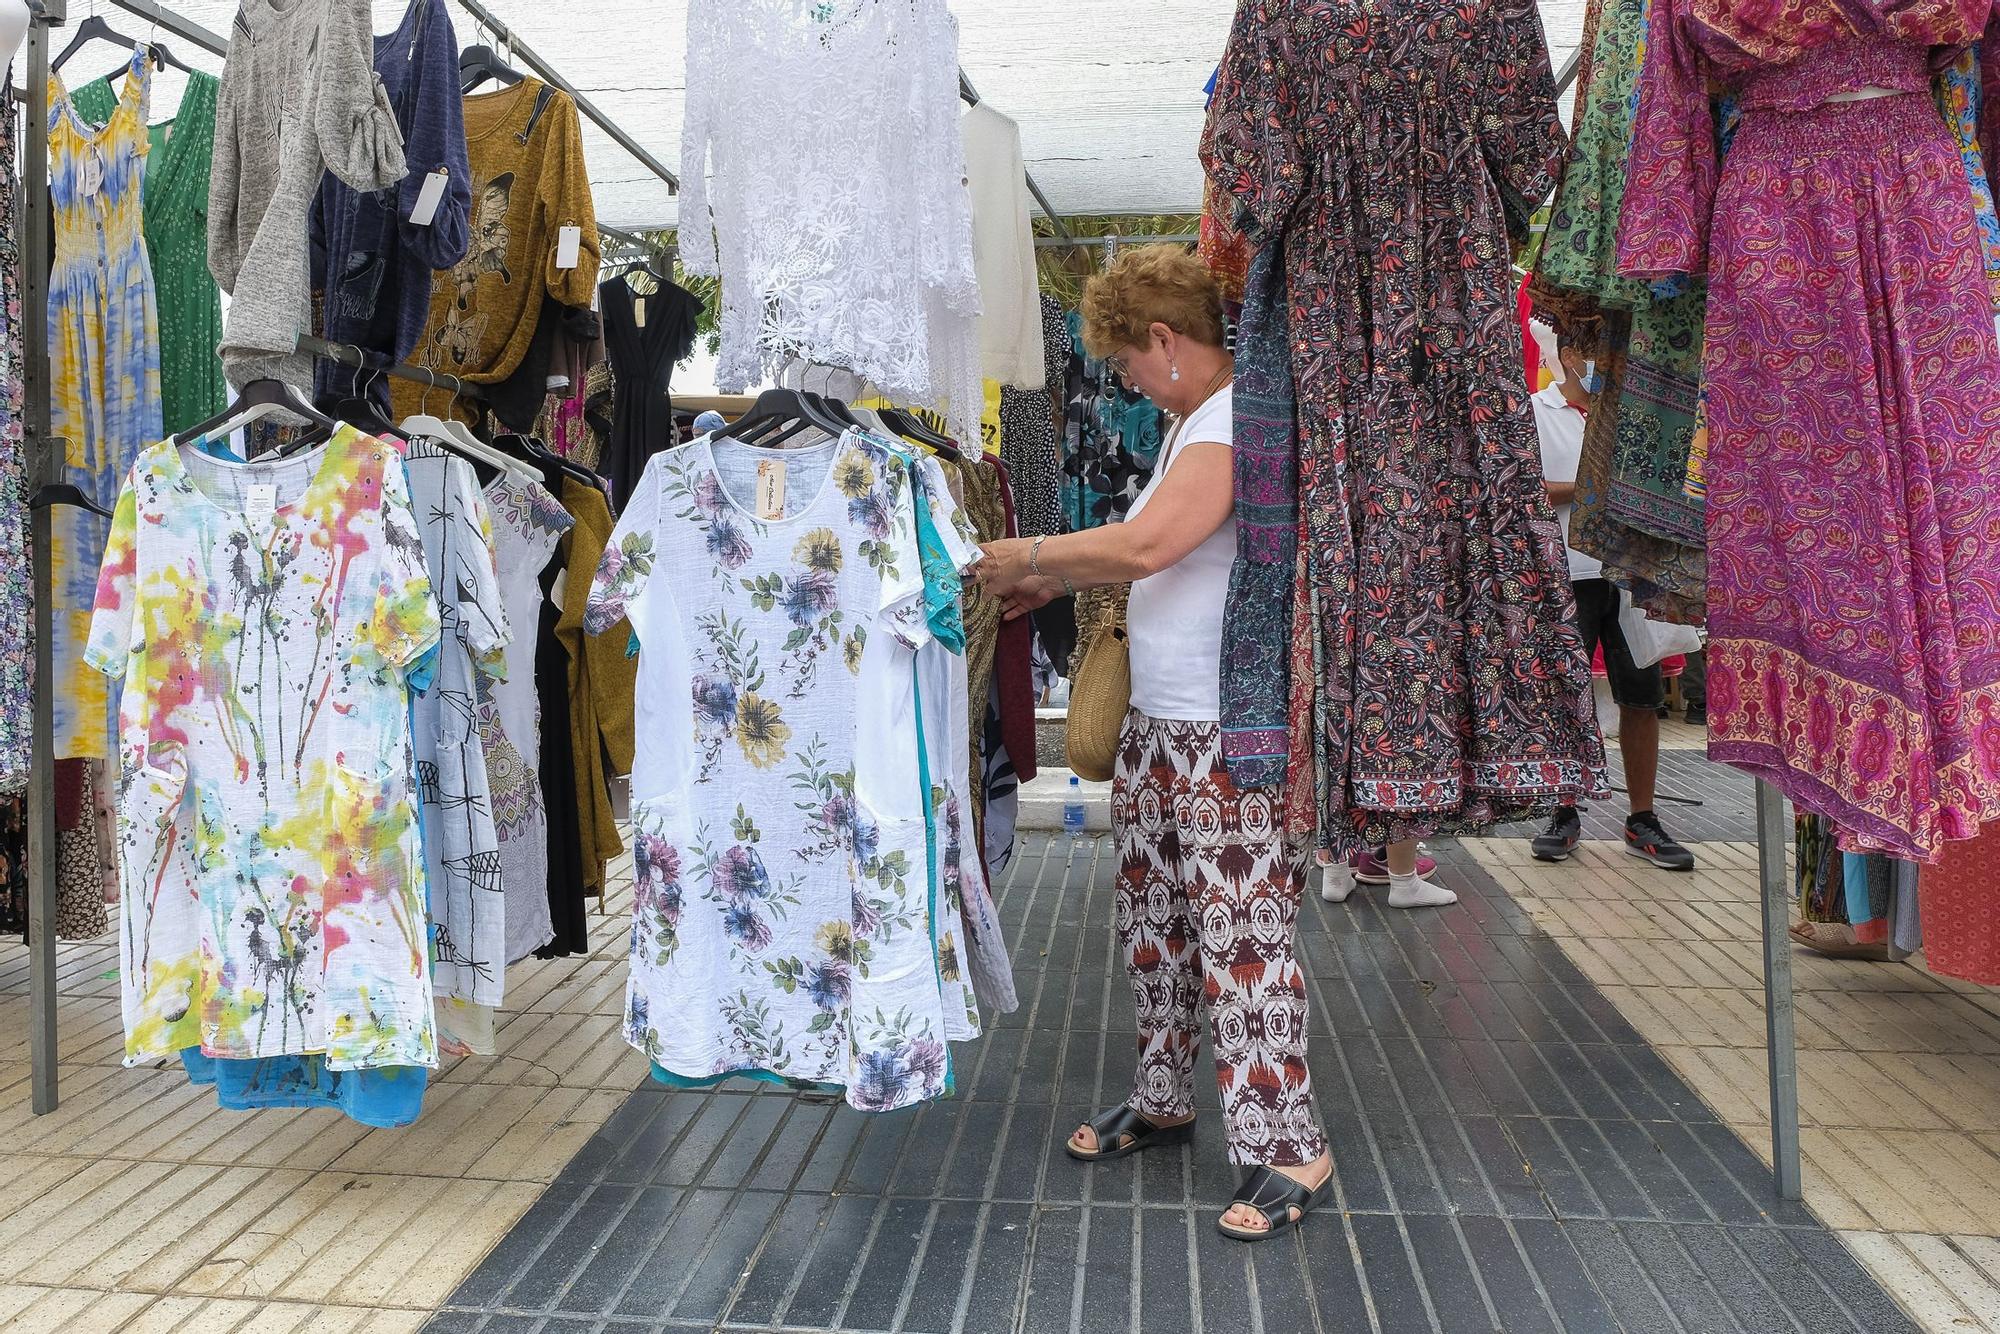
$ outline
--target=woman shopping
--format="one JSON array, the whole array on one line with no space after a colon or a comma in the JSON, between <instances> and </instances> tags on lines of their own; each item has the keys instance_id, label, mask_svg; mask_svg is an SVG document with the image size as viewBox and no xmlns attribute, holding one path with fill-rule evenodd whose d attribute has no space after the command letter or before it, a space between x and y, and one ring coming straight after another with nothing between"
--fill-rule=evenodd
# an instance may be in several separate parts
<instances>
[{"instance_id":1,"label":"woman shopping","mask_svg":"<svg viewBox=\"0 0 2000 1334\"><path fill-rule=\"evenodd\" d=\"M1086 288L1082 331L1088 350L1177 419L1152 477L1124 522L1081 532L988 544L978 575L1016 617L1076 588L1132 582L1127 618L1133 692L1115 770L1113 817L1121 868L1114 916L1133 989L1140 1040L1132 1097L1075 1130L1066 1147L1079 1160L1106 1160L1191 1139L1200 1009L1209 1010L1230 1159L1248 1172L1218 1227L1228 1236L1254 1241L1288 1229L1329 1196L1332 1165L1314 1107L1306 1055L1307 999L1293 944L1308 856L1284 837L1280 793L1233 787L1221 756L1219 682L1224 602L1234 555L1231 358L1225 346L1220 292L1205 266L1175 246L1130 249Z\"/></svg>"}]
</instances>

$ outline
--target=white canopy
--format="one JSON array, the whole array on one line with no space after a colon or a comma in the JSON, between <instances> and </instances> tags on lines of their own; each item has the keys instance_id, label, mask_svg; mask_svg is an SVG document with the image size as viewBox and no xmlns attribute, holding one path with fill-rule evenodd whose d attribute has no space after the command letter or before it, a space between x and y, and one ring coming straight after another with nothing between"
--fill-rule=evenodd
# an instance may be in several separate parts
<instances>
[{"instance_id":1,"label":"white canopy","mask_svg":"<svg viewBox=\"0 0 2000 1334\"><path fill-rule=\"evenodd\" d=\"M1204 86L1221 53L1234 9L1231 0L953 0L961 30L961 65L983 98L1021 124L1029 170L1061 214L1192 212L1199 208L1202 181L1195 155L1204 109ZM686 0L488 0L488 7L544 59L671 169L678 171L683 90ZM587 122L586 145L601 222L628 228L672 225L676 203L664 184ZM1553 58L1558 67L1572 54L1580 34L1585 0L1541 0ZM165 0L169 8L226 37L237 0ZM64 73L81 78L117 64L109 49L80 54ZM377 29L386 32L400 19L406 0L374 0ZM179 97L178 80L162 79L156 91L155 117L165 117ZM98 7L121 30L140 37L144 24L103 1ZM452 5L461 45L474 42L475 24L464 9ZM176 55L214 70L220 64L181 45ZM71 0L72 15L89 13L88 0ZM865 96L865 71L857 71L857 96Z\"/></svg>"}]
</instances>

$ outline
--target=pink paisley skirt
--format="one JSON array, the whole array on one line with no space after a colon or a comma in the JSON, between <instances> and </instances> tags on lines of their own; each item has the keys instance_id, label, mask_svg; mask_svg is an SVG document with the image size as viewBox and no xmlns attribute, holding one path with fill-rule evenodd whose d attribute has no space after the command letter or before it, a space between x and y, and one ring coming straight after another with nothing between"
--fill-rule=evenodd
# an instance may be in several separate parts
<instances>
[{"instance_id":1,"label":"pink paisley skirt","mask_svg":"<svg viewBox=\"0 0 2000 1334\"><path fill-rule=\"evenodd\" d=\"M1907 95L1791 113L1749 112L1728 155L1714 211L1705 372L1712 435L1708 466L1710 755L1775 783L1800 808L1826 817L1847 834L1843 846L1928 861L2000 815L2000 353L1965 167L1929 96Z\"/></svg>"}]
</instances>

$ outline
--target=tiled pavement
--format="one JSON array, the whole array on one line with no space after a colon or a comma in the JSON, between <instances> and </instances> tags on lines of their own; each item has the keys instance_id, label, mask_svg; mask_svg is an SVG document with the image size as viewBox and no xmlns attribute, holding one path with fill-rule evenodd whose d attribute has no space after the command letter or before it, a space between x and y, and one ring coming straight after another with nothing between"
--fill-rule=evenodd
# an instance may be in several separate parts
<instances>
[{"instance_id":1,"label":"tiled pavement","mask_svg":"<svg viewBox=\"0 0 2000 1334\"><path fill-rule=\"evenodd\" d=\"M447 1070L416 1130L368 1133L327 1113L219 1113L169 1071L120 1071L109 946L63 948L65 1106L51 1119L26 1116L21 952L0 947L0 1240L10 1257L0 1308L3 1330L409 1331L470 1329L1111 1330L1530 1330L1735 1331L1912 1328L1870 1273L1930 1331L2000 1329L2000 1001L1907 967L1798 961L1808 1203L1837 1234L1774 1202L1758 1156L1768 1151L1747 783L1670 754L1664 787L1705 799L1669 823L1698 847L1704 871L1674 878L1591 844L1575 866L1535 867L1514 837L1446 846L1444 875L1467 898L1460 910L1412 915L1311 901L1302 930L1316 1004L1314 1069L1341 1163L1341 1201L1296 1236L1253 1248L1222 1241L1211 1227L1231 1188L1212 1105L1196 1148L1087 1171L1060 1154L1061 1133L1123 1092L1131 1013L1108 931L1106 848L1095 842L1032 842L1002 892L1030 1007L960 1055L961 1100L875 1121L774 1093L633 1091L637 1061L617 1038L625 898L615 895L592 957L520 969L500 1057ZM1612 801L1586 819L1587 835L1614 837L1624 807Z\"/></svg>"},{"instance_id":2,"label":"tiled pavement","mask_svg":"<svg viewBox=\"0 0 2000 1334\"><path fill-rule=\"evenodd\" d=\"M958 1099L877 1119L764 1091L635 1092L430 1326L435 1332L668 1328L990 1332L1121 1331L1665 1331L1895 1331L1912 1325L1840 1243L1802 1208L1778 1205L1758 1157L1696 1097L1554 941L1462 850L1444 847L1445 876L1464 896L1458 910L1410 915L1386 912L1363 894L1339 908L1313 898L1301 936L1314 1000L1312 1068L1338 1161L1338 1202L1295 1235L1250 1247L1220 1239L1211 1226L1234 1188L1210 1091L1195 1146L1089 1169L1066 1158L1060 1140L1086 1114L1120 1099L1129 1070L1131 1011L1109 927L1109 841L1035 838L1003 888L1025 1007L960 1056Z\"/></svg>"}]
</instances>

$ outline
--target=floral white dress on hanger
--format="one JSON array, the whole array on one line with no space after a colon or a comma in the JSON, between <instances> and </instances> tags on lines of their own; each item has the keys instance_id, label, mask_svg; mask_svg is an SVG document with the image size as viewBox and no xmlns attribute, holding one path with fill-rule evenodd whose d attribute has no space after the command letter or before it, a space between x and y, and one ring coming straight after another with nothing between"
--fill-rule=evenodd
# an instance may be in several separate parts
<instances>
[{"instance_id":1,"label":"floral white dress on hanger","mask_svg":"<svg viewBox=\"0 0 2000 1334\"><path fill-rule=\"evenodd\" d=\"M906 465L856 431L803 449L764 450L709 436L654 457L619 522L594 582L587 625L595 633L628 616L640 644L633 802L635 893L626 1035L672 1083L759 1072L788 1081L839 1086L859 1110L884 1111L942 1095L949 1087L949 1012L933 934L937 908L927 850L915 721L908 707L916 648L928 637L912 492Z\"/></svg>"}]
</instances>

